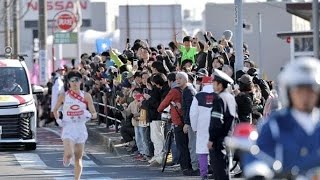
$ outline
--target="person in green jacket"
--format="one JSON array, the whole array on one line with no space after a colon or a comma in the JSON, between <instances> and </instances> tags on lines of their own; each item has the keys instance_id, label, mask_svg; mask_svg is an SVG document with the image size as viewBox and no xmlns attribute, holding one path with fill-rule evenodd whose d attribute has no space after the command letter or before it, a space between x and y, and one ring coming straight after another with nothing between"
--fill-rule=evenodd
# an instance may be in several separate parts
<instances>
[{"instance_id":1,"label":"person in green jacket","mask_svg":"<svg viewBox=\"0 0 320 180\"><path fill-rule=\"evenodd\" d=\"M186 60L191 60L193 65L195 64L195 55L197 54L199 47L198 39L197 38L193 38L192 40L191 36L185 36L183 39L183 43L178 43L176 39L176 35L178 34L175 34L174 37L174 41L173 41L178 48L182 55L180 65L184 64L183 62ZM192 42L193 40L196 41L197 47L192 47Z\"/></svg>"}]
</instances>

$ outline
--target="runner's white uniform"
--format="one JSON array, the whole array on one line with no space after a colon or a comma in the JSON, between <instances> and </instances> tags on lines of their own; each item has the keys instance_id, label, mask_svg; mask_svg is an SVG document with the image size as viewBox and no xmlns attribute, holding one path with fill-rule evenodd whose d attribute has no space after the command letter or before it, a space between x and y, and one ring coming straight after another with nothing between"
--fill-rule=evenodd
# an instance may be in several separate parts
<instances>
[{"instance_id":1,"label":"runner's white uniform","mask_svg":"<svg viewBox=\"0 0 320 180\"><path fill-rule=\"evenodd\" d=\"M73 98L69 93L70 92L65 92L65 99L63 105L63 111L62 109L63 117L62 122L63 126L61 138L62 140L66 139L70 139L71 140L76 144L84 144L86 141L88 137L87 129L85 123L88 119L86 116L87 110L86 104L77 99ZM84 98L84 92L82 91L81 90L79 95L83 98Z\"/></svg>"}]
</instances>

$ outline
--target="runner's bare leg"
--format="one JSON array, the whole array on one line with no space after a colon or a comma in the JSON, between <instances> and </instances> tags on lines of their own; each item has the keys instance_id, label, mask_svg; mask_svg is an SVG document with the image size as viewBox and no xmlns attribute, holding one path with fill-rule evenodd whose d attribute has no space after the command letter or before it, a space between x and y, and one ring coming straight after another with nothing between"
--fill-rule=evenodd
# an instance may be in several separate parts
<instances>
[{"instance_id":1,"label":"runner's bare leg","mask_svg":"<svg viewBox=\"0 0 320 180\"><path fill-rule=\"evenodd\" d=\"M74 171L75 175L75 180L80 180L80 179L82 172L83 167L82 164L82 160L84 149L84 144L75 144L75 149L74 153L75 157L75 167Z\"/></svg>"},{"instance_id":2,"label":"runner's bare leg","mask_svg":"<svg viewBox=\"0 0 320 180\"><path fill-rule=\"evenodd\" d=\"M73 144L72 140L68 139L64 139L63 141L64 149L64 156L63 160L68 160L66 161L70 162L73 155L73 151L74 143Z\"/></svg>"}]
</instances>

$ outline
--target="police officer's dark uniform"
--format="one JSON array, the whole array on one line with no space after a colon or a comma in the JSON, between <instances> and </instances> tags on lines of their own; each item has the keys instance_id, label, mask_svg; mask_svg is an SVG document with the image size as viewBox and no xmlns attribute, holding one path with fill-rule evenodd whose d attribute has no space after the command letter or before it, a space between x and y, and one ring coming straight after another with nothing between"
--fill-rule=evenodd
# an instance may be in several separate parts
<instances>
[{"instance_id":1,"label":"police officer's dark uniform","mask_svg":"<svg viewBox=\"0 0 320 180\"><path fill-rule=\"evenodd\" d=\"M219 70L215 69L213 74L214 80L218 83L222 84L223 88L220 92L215 92L220 95L215 99L214 98L211 114L211 119L209 129L209 141L213 143L212 148L210 152L211 164L213 171L213 175L215 180L220 180L230 179L229 174L228 156L226 148L224 141L224 138L228 135L234 120L237 116L236 109L236 102L234 96L227 90L228 84L232 84L233 80L229 76L223 72ZM214 82L214 87L216 84Z\"/></svg>"}]
</instances>

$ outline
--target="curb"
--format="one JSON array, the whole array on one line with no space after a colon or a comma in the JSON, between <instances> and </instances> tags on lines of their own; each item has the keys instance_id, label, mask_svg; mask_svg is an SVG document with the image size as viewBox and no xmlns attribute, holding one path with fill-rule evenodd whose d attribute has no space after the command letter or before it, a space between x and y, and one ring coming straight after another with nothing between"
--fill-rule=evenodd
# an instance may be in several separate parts
<instances>
[{"instance_id":1,"label":"curb","mask_svg":"<svg viewBox=\"0 0 320 180\"><path fill-rule=\"evenodd\" d=\"M100 128L95 124L87 124L88 135L88 139L93 143L99 145L101 145L106 148L107 152L112 153L117 156L119 156L123 155L120 150L121 147L118 147L116 146L120 144L121 137L120 133L117 133L113 130L109 130L109 132L105 129L107 128Z\"/></svg>"}]
</instances>

